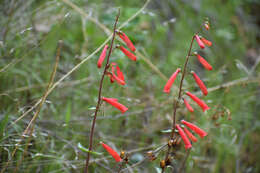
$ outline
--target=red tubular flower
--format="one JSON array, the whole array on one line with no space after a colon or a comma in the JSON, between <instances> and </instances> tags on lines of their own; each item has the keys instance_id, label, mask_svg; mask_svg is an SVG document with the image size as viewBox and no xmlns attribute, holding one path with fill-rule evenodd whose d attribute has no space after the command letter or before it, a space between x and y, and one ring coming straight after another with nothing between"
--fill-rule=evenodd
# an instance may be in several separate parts
<instances>
[{"instance_id":1,"label":"red tubular flower","mask_svg":"<svg viewBox=\"0 0 260 173\"><path fill-rule=\"evenodd\" d=\"M192 147L192 146L188 138L182 129L177 123L176 126L176 127L185 145L185 149L188 149Z\"/></svg>"},{"instance_id":2,"label":"red tubular flower","mask_svg":"<svg viewBox=\"0 0 260 173\"><path fill-rule=\"evenodd\" d=\"M195 54L197 57L199 61L204 67L205 68L208 70L212 70L213 69L211 65L202 57L197 53L195 51Z\"/></svg>"},{"instance_id":3,"label":"red tubular flower","mask_svg":"<svg viewBox=\"0 0 260 173\"><path fill-rule=\"evenodd\" d=\"M104 45L106 46L104 47L98 61L97 66L99 68L101 68L103 62L106 56L107 48L108 50L108 45Z\"/></svg>"},{"instance_id":4,"label":"red tubular flower","mask_svg":"<svg viewBox=\"0 0 260 173\"><path fill-rule=\"evenodd\" d=\"M114 158L116 162L120 162L122 159L121 160L120 155L109 146L105 144L102 142L99 143L102 144L103 148Z\"/></svg>"},{"instance_id":5,"label":"red tubular flower","mask_svg":"<svg viewBox=\"0 0 260 173\"><path fill-rule=\"evenodd\" d=\"M204 103L204 102L194 95L189 92L186 92L186 94L200 106L203 110L203 112L204 112L209 109L211 108L209 107L208 106L208 105Z\"/></svg>"},{"instance_id":6,"label":"red tubular flower","mask_svg":"<svg viewBox=\"0 0 260 173\"><path fill-rule=\"evenodd\" d=\"M103 97L102 100L110 104L118 109L123 113L125 113L128 109L128 108L118 102L117 99L111 98L109 98Z\"/></svg>"},{"instance_id":7,"label":"red tubular flower","mask_svg":"<svg viewBox=\"0 0 260 173\"><path fill-rule=\"evenodd\" d=\"M182 123L188 127L202 138L208 135L207 134L206 132L195 125L191 123L184 120L182 120L181 123Z\"/></svg>"},{"instance_id":8,"label":"red tubular flower","mask_svg":"<svg viewBox=\"0 0 260 173\"><path fill-rule=\"evenodd\" d=\"M112 65L112 79L110 80L116 80L118 84L123 85L125 85L125 82L123 74L120 69L116 64L117 63L111 63ZM116 76L115 71L116 70L117 74ZM115 68L116 65L116 69Z\"/></svg>"},{"instance_id":9,"label":"red tubular flower","mask_svg":"<svg viewBox=\"0 0 260 173\"><path fill-rule=\"evenodd\" d=\"M184 126L184 132L188 135L189 139L190 139L194 142L197 142L197 138L186 128Z\"/></svg>"},{"instance_id":10,"label":"red tubular flower","mask_svg":"<svg viewBox=\"0 0 260 173\"><path fill-rule=\"evenodd\" d=\"M136 61L136 59L137 59L135 55L126 49L122 46L119 47L122 52L129 58L134 61Z\"/></svg>"},{"instance_id":11,"label":"red tubular flower","mask_svg":"<svg viewBox=\"0 0 260 173\"><path fill-rule=\"evenodd\" d=\"M119 36L126 44L129 49L134 52L136 49L132 42L131 41L126 35L126 34L120 31L117 32L117 33Z\"/></svg>"},{"instance_id":12,"label":"red tubular flower","mask_svg":"<svg viewBox=\"0 0 260 173\"><path fill-rule=\"evenodd\" d=\"M178 74L181 70L179 67L172 75L168 81L167 82L164 88L164 92L166 93L170 93L170 91L171 87L175 80Z\"/></svg>"},{"instance_id":13,"label":"red tubular flower","mask_svg":"<svg viewBox=\"0 0 260 173\"><path fill-rule=\"evenodd\" d=\"M205 96L208 94L207 88L206 87L202 80L198 77L196 73L192 71L191 73L193 74L193 77L197 84L198 85Z\"/></svg>"},{"instance_id":14,"label":"red tubular flower","mask_svg":"<svg viewBox=\"0 0 260 173\"><path fill-rule=\"evenodd\" d=\"M186 107L190 112L194 112L194 110L190 105L186 99L182 99L184 100L184 103Z\"/></svg>"},{"instance_id":15,"label":"red tubular flower","mask_svg":"<svg viewBox=\"0 0 260 173\"><path fill-rule=\"evenodd\" d=\"M205 47L204 43L199 39L201 38L197 35L195 35L195 38L197 42L201 49L204 49Z\"/></svg>"},{"instance_id":16,"label":"red tubular flower","mask_svg":"<svg viewBox=\"0 0 260 173\"><path fill-rule=\"evenodd\" d=\"M123 81L125 81L124 78L124 76L122 72L119 67L118 65L116 68L117 72L117 75L119 78L120 79Z\"/></svg>"},{"instance_id":17,"label":"red tubular flower","mask_svg":"<svg viewBox=\"0 0 260 173\"><path fill-rule=\"evenodd\" d=\"M210 47L211 45L212 47L212 42L202 37L201 36L201 41L205 44Z\"/></svg>"}]
</instances>

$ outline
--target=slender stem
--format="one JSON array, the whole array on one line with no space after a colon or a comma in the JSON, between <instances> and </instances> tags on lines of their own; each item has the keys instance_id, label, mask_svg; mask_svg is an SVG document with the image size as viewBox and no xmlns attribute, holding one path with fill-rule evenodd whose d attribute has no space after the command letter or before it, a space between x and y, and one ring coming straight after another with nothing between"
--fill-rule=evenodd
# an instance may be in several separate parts
<instances>
[{"instance_id":1,"label":"slender stem","mask_svg":"<svg viewBox=\"0 0 260 173\"><path fill-rule=\"evenodd\" d=\"M189 59L189 58L191 55L192 46L194 41L195 36L193 36L191 41L187 56L186 55L186 59L182 70L182 74L180 83L179 87L178 98L176 101L174 97L173 104L173 114L172 131L170 136L170 140L174 138L176 122L176 115L178 106L180 101L182 97L182 91L183 83L186 71L187 66ZM171 148L169 145L165 156L165 161L168 158ZM163 173L164 171L164 167L161 172Z\"/></svg>"},{"instance_id":2,"label":"slender stem","mask_svg":"<svg viewBox=\"0 0 260 173\"><path fill-rule=\"evenodd\" d=\"M187 151L184 159L182 163L180 168L179 169L178 173L181 173L184 167L188 157L190 153L190 150L192 149L188 149L188 151Z\"/></svg>"},{"instance_id":3,"label":"slender stem","mask_svg":"<svg viewBox=\"0 0 260 173\"><path fill-rule=\"evenodd\" d=\"M172 129L173 129L171 133L171 139L173 138L176 124L176 114L178 105L180 100L182 96L182 88L185 75L187 66L189 59L189 58L191 55L192 46L194 41L194 36L193 36L191 41L189 49L188 54L186 57L185 63L183 68L182 75L179 88L178 101L177 99L174 103L173 114L173 120Z\"/></svg>"},{"instance_id":4,"label":"slender stem","mask_svg":"<svg viewBox=\"0 0 260 173\"><path fill-rule=\"evenodd\" d=\"M125 161L123 161L120 165L118 170L117 173L120 173L122 169L124 164L125 164Z\"/></svg>"},{"instance_id":5,"label":"slender stem","mask_svg":"<svg viewBox=\"0 0 260 173\"><path fill-rule=\"evenodd\" d=\"M101 78L99 88L98 100L95 111L94 116L92 123L92 125L89 140L89 146L86 160L85 173L88 173L89 162L90 158L90 152L92 151L93 143L93 139L95 126L96 122L97 114L99 110L101 101L102 97L101 99L103 85L103 81L108 68L109 68L109 61L112 51L115 38L116 30L116 28L120 14L120 8L118 11L117 17L116 17L114 25L112 38L110 47L109 52L107 58L106 64Z\"/></svg>"}]
</instances>

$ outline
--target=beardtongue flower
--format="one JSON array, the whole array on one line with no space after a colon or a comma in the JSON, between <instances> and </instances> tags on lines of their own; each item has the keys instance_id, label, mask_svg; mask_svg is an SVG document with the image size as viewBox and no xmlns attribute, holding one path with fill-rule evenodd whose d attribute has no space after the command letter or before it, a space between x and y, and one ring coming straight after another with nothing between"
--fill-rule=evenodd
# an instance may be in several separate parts
<instances>
[{"instance_id":1,"label":"beardtongue flower","mask_svg":"<svg viewBox=\"0 0 260 173\"><path fill-rule=\"evenodd\" d=\"M119 46L120 50L130 59L134 61L136 61L136 59L137 59L135 55L126 49L122 46Z\"/></svg>"},{"instance_id":2,"label":"beardtongue flower","mask_svg":"<svg viewBox=\"0 0 260 173\"><path fill-rule=\"evenodd\" d=\"M112 70L112 80L115 80L118 84L123 85L125 85L126 84L124 78L124 76L122 72L118 66L117 67L116 63L111 63L112 67L111 66ZM117 74L116 76L115 71L115 69Z\"/></svg>"},{"instance_id":3,"label":"beardtongue flower","mask_svg":"<svg viewBox=\"0 0 260 173\"><path fill-rule=\"evenodd\" d=\"M184 103L186 107L190 112L194 112L194 110L190 105L186 99L182 99L184 100Z\"/></svg>"},{"instance_id":4,"label":"beardtongue flower","mask_svg":"<svg viewBox=\"0 0 260 173\"><path fill-rule=\"evenodd\" d=\"M211 65L202 57L196 52L194 54L196 55L199 61L204 67L204 68L208 70L212 70L213 69Z\"/></svg>"},{"instance_id":5,"label":"beardtongue flower","mask_svg":"<svg viewBox=\"0 0 260 173\"><path fill-rule=\"evenodd\" d=\"M167 82L165 86L164 87L164 92L166 93L170 93L170 91L171 87L175 80L178 74L181 70L179 67L172 75L170 78Z\"/></svg>"},{"instance_id":6,"label":"beardtongue flower","mask_svg":"<svg viewBox=\"0 0 260 173\"><path fill-rule=\"evenodd\" d=\"M206 87L202 80L200 79L196 73L192 71L191 73L193 74L193 77L197 84L198 85L205 96L208 94L207 88Z\"/></svg>"},{"instance_id":7,"label":"beardtongue flower","mask_svg":"<svg viewBox=\"0 0 260 173\"><path fill-rule=\"evenodd\" d=\"M131 51L135 52L136 48L135 47L131 41L126 34L121 31L117 31L117 33L121 39L125 42L127 46Z\"/></svg>"},{"instance_id":8,"label":"beardtongue flower","mask_svg":"<svg viewBox=\"0 0 260 173\"><path fill-rule=\"evenodd\" d=\"M188 149L192 147L192 146L188 138L182 129L177 123L176 126L176 127L185 145L185 149Z\"/></svg>"},{"instance_id":9,"label":"beardtongue flower","mask_svg":"<svg viewBox=\"0 0 260 173\"><path fill-rule=\"evenodd\" d=\"M117 99L111 98L109 98L103 97L102 100L110 104L119 110L123 113L125 113L128 109L128 108L118 102Z\"/></svg>"},{"instance_id":10,"label":"beardtongue flower","mask_svg":"<svg viewBox=\"0 0 260 173\"><path fill-rule=\"evenodd\" d=\"M206 132L195 125L191 123L184 120L183 120L180 122L188 127L202 138L208 135L207 134Z\"/></svg>"},{"instance_id":11,"label":"beardtongue flower","mask_svg":"<svg viewBox=\"0 0 260 173\"><path fill-rule=\"evenodd\" d=\"M187 95L193 100L202 108L203 112L204 112L209 109L211 108L209 107L208 106L208 105L204 103L204 102L194 95L189 92L186 92Z\"/></svg>"},{"instance_id":12,"label":"beardtongue flower","mask_svg":"<svg viewBox=\"0 0 260 173\"><path fill-rule=\"evenodd\" d=\"M201 36L201 41L205 44L210 47L211 45L212 47L212 42L202 37Z\"/></svg>"},{"instance_id":13,"label":"beardtongue flower","mask_svg":"<svg viewBox=\"0 0 260 173\"><path fill-rule=\"evenodd\" d=\"M104 47L101 54L97 63L97 67L100 68L101 68L103 62L106 56L107 48L108 50L108 45L104 45L106 46Z\"/></svg>"},{"instance_id":14,"label":"beardtongue flower","mask_svg":"<svg viewBox=\"0 0 260 173\"><path fill-rule=\"evenodd\" d=\"M112 149L111 147L106 144L105 144L102 142L100 142L100 143L107 152L114 158L116 162L120 162L122 160L117 152Z\"/></svg>"},{"instance_id":15,"label":"beardtongue flower","mask_svg":"<svg viewBox=\"0 0 260 173\"><path fill-rule=\"evenodd\" d=\"M186 128L184 126L184 132L188 135L189 139L190 139L194 142L197 142L197 138Z\"/></svg>"},{"instance_id":16,"label":"beardtongue flower","mask_svg":"<svg viewBox=\"0 0 260 173\"><path fill-rule=\"evenodd\" d=\"M195 38L197 42L201 49L204 49L205 47L204 43L199 39L201 38L197 35L195 35Z\"/></svg>"},{"instance_id":17,"label":"beardtongue flower","mask_svg":"<svg viewBox=\"0 0 260 173\"><path fill-rule=\"evenodd\" d=\"M116 68L117 72L117 75L119 78L120 79L123 81L125 81L123 73L120 69L118 65Z\"/></svg>"}]
</instances>

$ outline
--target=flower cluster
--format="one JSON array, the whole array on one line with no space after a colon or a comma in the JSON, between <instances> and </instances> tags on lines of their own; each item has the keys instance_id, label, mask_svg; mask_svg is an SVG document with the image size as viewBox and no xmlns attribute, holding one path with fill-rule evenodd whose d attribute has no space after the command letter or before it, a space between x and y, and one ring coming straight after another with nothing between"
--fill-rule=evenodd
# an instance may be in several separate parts
<instances>
[{"instance_id":1,"label":"flower cluster","mask_svg":"<svg viewBox=\"0 0 260 173\"><path fill-rule=\"evenodd\" d=\"M104 74L110 78L110 82L112 83L116 82L120 85L125 85L126 83L125 78L123 73L117 64L118 63L113 62L109 63L108 61L108 65L105 67L105 71ZM137 59L133 52L137 49L135 47L133 44L130 39L126 36L126 34L121 31L116 31L116 33L122 40L131 51L127 50L126 48L121 45L116 46L116 48L118 48L130 59L134 61L138 60ZM128 109L127 107L117 101L119 100L115 98L112 98L102 97L101 100L111 105L121 111L121 113L125 113ZM126 159L124 156L120 157L120 155L110 147L102 142L100 142L105 150L114 158L116 162L119 162ZM105 45L102 51L97 63L97 67L100 68L102 67L102 64L106 58L109 45Z\"/></svg>"},{"instance_id":2,"label":"flower cluster","mask_svg":"<svg viewBox=\"0 0 260 173\"><path fill-rule=\"evenodd\" d=\"M176 123L176 127L185 145L185 148L188 149L192 147L191 143L190 143L189 139L194 142L197 142L197 138L185 127L184 128L184 132L178 123L177 125ZM195 125L191 123L184 120L182 120L181 123L188 127L191 130L197 134L202 138L203 138L208 135L207 134L207 133ZM187 133L187 137L186 135Z\"/></svg>"},{"instance_id":3,"label":"flower cluster","mask_svg":"<svg viewBox=\"0 0 260 173\"><path fill-rule=\"evenodd\" d=\"M194 110L190 104L189 103L187 99L182 96L182 83L185 76L185 72L187 63L190 56L196 56L198 60L206 70L211 70L213 69L211 65L200 55L196 52L193 53L193 54L189 52L186 62L183 69L179 68L174 72L165 85L163 91L166 93L170 93L171 88L178 74L182 73L182 78L180 88L179 98L177 99L183 99L184 104L189 112L194 112ZM192 147L190 140L194 142L197 142L197 138L185 127L182 128L179 124L174 123L173 127L177 127L176 128L183 141L185 145L185 148L188 149ZM210 107L202 100L195 95L188 91L184 91L187 96L192 100L201 108L203 112L210 109ZM196 33L193 37L191 47L195 39L200 48L203 49L207 46L212 46L212 42L201 36L197 34ZM184 120L182 120L181 123L197 134L202 138L207 135L207 133L195 125ZM206 85L204 83L194 71L190 71L196 83L205 97L208 93ZM204 23L205 30L209 30L210 29L208 21Z\"/></svg>"},{"instance_id":4,"label":"flower cluster","mask_svg":"<svg viewBox=\"0 0 260 173\"><path fill-rule=\"evenodd\" d=\"M126 84L123 72L121 70L117 64L118 63L112 62L106 67L104 68L108 68L108 71L106 71L106 75L110 78L110 82L113 83L114 83L115 80L119 85L124 85ZM131 41L126 34L121 31L116 31L117 34L122 40L131 51L126 49L126 48L121 45L116 46L116 48L118 48L130 59L134 61L138 60L132 51L134 52L136 49L132 42ZM119 110L123 113L125 113L128 109L128 108L118 102L117 99L113 98L110 98L102 97L102 100L110 104ZM107 51L109 47L108 45L105 45L99 58L97 63L97 67L100 68L102 67L102 64L105 59L106 59Z\"/></svg>"}]
</instances>

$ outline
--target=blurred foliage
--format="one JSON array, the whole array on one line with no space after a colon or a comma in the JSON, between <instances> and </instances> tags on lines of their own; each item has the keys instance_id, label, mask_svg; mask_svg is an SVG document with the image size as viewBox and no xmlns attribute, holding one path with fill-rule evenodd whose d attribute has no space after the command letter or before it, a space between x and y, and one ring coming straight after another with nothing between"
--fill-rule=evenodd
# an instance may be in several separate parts
<instances>
[{"instance_id":1,"label":"blurred foliage","mask_svg":"<svg viewBox=\"0 0 260 173\"><path fill-rule=\"evenodd\" d=\"M213 71L205 71L195 58L189 62L188 69L196 71L205 82L208 88L217 86L243 78L249 78L244 82L228 87L223 87L210 93L204 99L212 109L204 114L195 104L195 113L190 115L182 105L178 111L178 119L185 119L195 122L209 133L208 137L194 144L186 166L186 172L260 172L260 146L260 103L259 99L260 95L259 81L253 83L247 81L259 79L259 48L260 2L256 0L220 0L208 1L196 0L192 1L184 0L152 0L146 9L122 29L134 42L138 50L156 66L166 77L170 76L175 69L182 66L193 34L198 31L205 18L209 17L211 24L211 30L200 33L213 42L213 46L200 53L213 65ZM38 101L45 91L45 87L50 77L54 63L58 40L63 40L64 44L56 77L56 81L95 50L106 40L107 36L99 26L81 15L61 0L26 0L2 0L0 4L1 21L0 46L0 93L1 97L0 102L1 107L0 114L0 169L4 166L21 137L22 133L32 117L34 111L15 124L13 122ZM93 108L96 104L101 71L96 68L96 62L100 52L91 59L85 63L61 83L49 96L38 117L28 152L17 172L80 172L84 168L87 146ZM108 78L105 79L103 96L119 98L120 102L130 107L125 116L104 103L99 114L95 132L94 151L103 155L92 154L92 158L102 158L107 155L98 143L102 140L119 151L123 150L127 151L138 150L130 154L130 165L144 159L146 151L157 148L166 142L169 134L161 132L171 127L172 98L162 92L165 80L161 77L140 57L136 63L130 62L121 52L114 50L111 61L116 61L124 72L126 77L127 85L122 87L115 84L111 85ZM94 0L70 0L89 15L111 29L119 6L121 8L120 25L140 9L146 1ZM138 166L132 168L133 172L154 172L158 169L160 160L164 155L163 150L153 162L147 160ZM113 160L105 159L91 165L91 172L111 172L111 170L118 169ZM21 160L24 147L24 141L18 148L17 153L8 167L8 171L12 172L16 166L17 161ZM192 78L188 74L184 82L184 87L192 91L199 91ZM183 146L174 162L177 166L185 151ZM181 79L177 79L175 85L179 83ZM196 44L194 51L198 49Z\"/></svg>"}]
</instances>

